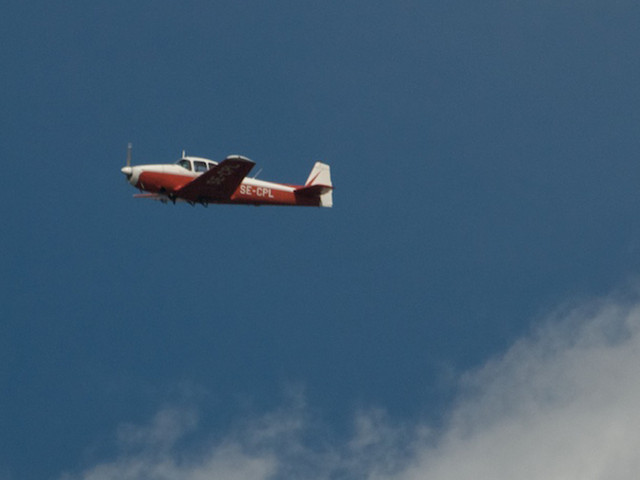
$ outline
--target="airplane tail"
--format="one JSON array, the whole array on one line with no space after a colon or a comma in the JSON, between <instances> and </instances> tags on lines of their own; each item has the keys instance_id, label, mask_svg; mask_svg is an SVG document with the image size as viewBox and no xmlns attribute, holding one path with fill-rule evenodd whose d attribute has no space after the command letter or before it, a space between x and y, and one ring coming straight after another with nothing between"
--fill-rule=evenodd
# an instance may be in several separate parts
<instances>
[{"instance_id":1,"label":"airplane tail","mask_svg":"<svg viewBox=\"0 0 640 480\"><path fill-rule=\"evenodd\" d=\"M332 194L333 187L332 185L329 165L320 162L316 162L306 182L304 187L297 189L296 193L308 196L319 196L319 206L324 207L333 207Z\"/></svg>"}]
</instances>

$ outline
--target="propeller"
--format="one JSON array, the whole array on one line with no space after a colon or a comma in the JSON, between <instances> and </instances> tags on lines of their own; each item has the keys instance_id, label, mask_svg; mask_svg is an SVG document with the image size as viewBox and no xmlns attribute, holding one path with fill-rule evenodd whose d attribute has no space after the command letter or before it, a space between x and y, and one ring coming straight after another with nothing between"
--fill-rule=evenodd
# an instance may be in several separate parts
<instances>
[{"instance_id":1,"label":"propeller","mask_svg":"<svg viewBox=\"0 0 640 480\"><path fill-rule=\"evenodd\" d=\"M128 181L131 177L132 175L131 160L132 148L132 144L133 143L129 142L127 148L126 166L121 169L121 172L126 176Z\"/></svg>"}]
</instances>

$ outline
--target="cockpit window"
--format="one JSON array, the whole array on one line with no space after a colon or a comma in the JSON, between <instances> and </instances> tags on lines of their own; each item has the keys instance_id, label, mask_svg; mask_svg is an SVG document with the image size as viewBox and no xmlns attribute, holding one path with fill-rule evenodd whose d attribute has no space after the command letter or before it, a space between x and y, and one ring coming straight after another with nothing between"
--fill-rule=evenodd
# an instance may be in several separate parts
<instances>
[{"instance_id":1,"label":"cockpit window","mask_svg":"<svg viewBox=\"0 0 640 480\"><path fill-rule=\"evenodd\" d=\"M188 170L191 170L191 163L190 161L185 159L182 159L178 161L177 164Z\"/></svg>"},{"instance_id":2,"label":"cockpit window","mask_svg":"<svg viewBox=\"0 0 640 480\"><path fill-rule=\"evenodd\" d=\"M218 164L214 163L208 163L208 169L211 169L213 168Z\"/></svg>"},{"instance_id":3,"label":"cockpit window","mask_svg":"<svg viewBox=\"0 0 640 480\"><path fill-rule=\"evenodd\" d=\"M198 172L203 172L207 171L207 166L206 162L200 161L195 161L194 163L195 171Z\"/></svg>"}]
</instances>

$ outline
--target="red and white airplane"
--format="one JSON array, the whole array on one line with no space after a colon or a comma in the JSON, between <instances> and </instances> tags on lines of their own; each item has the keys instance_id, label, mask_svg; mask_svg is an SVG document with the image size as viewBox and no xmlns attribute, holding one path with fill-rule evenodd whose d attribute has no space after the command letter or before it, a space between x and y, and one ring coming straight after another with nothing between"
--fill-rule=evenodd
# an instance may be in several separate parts
<instances>
[{"instance_id":1,"label":"red and white airplane","mask_svg":"<svg viewBox=\"0 0 640 480\"><path fill-rule=\"evenodd\" d=\"M247 158L237 155L229 156L220 163L204 158L183 155L175 164L131 165L131 144L128 145L127 164L121 170L131 185L147 193L135 194L135 198L151 198L164 203L182 201L194 205L198 203L206 206L212 203L262 205L282 205L332 207L332 185L329 166L317 161L304 185L294 185L269 182L247 177L255 163Z\"/></svg>"}]
</instances>

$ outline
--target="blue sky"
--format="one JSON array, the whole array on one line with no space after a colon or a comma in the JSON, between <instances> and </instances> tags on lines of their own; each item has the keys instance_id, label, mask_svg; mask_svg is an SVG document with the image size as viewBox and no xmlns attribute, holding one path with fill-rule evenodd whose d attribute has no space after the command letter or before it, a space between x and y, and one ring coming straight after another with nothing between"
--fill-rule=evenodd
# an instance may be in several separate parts
<instances>
[{"instance_id":1,"label":"blue sky","mask_svg":"<svg viewBox=\"0 0 640 480\"><path fill-rule=\"evenodd\" d=\"M325 465L313 473L321 478L467 478L465 470L514 478L508 459L487 453L487 445L504 445L521 465L537 464L525 478L630 478L638 463L625 447L637 440L623 419L638 418L637 374L628 368L637 360L637 280L640 263L639 73L640 8L632 2L518 2L457 0L425 2L153 2L7 2L0 23L3 158L0 315L0 479L141 478L130 466L144 464L150 478L197 478L198 473L221 478L311 478L304 465ZM301 184L317 159L332 165L334 209L167 206L131 198L134 192L121 175L128 142L134 142L133 163L170 163L183 151L217 160L238 153L255 160L262 179ZM580 425L621 427L603 445L584 443ZM563 462L545 461L550 437L571 450ZM612 453L595 466L579 463L593 451ZM601 399L595 387L604 383L611 395Z\"/></svg>"}]
</instances>

